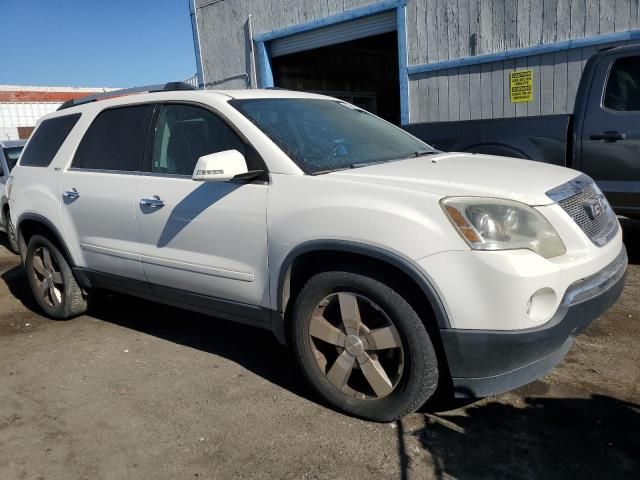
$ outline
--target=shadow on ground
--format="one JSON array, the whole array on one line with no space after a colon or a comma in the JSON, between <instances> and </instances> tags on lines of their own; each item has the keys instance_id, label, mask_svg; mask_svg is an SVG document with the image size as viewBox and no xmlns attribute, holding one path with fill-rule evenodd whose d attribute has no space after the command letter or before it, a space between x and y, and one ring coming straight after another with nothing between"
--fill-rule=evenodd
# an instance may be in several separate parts
<instances>
[{"instance_id":1,"label":"shadow on ground","mask_svg":"<svg viewBox=\"0 0 640 480\"><path fill-rule=\"evenodd\" d=\"M622 226L624 242L626 246L629 258L629 263L636 265L640 264L640 220L635 220L624 218L620 218L620 222Z\"/></svg>"},{"instance_id":2,"label":"shadow on ground","mask_svg":"<svg viewBox=\"0 0 640 480\"><path fill-rule=\"evenodd\" d=\"M523 408L497 402L476 405L447 415L424 415L424 427L410 433L405 432L402 421L398 422L399 450L404 479L411 465L411 458L407 457L407 435L414 435L421 446L433 456L433 476L440 479L449 478L465 479L472 478L500 479L523 478L541 479L570 478L582 479L637 478L640 470L640 406L605 396L595 395L586 399L525 398Z\"/></svg>"},{"instance_id":3,"label":"shadow on ground","mask_svg":"<svg viewBox=\"0 0 640 480\"><path fill-rule=\"evenodd\" d=\"M273 334L269 331L207 316L123 295L110 294L100 300L97 308L91 310L91 315L95 318L179 344L223 357L239 364L248 370L279 386L288 390L297 395L313 401L317 401L296 368L295 361L289 349L279 344Z\"/></svg>"},{"instance_id":4,"label":"shadow on ground","mask_svg":"<svg viewBox=\"0 0 640 480\"><path fill-rule=\"evenodd\" d=\"M182 345L226 358L241 365L248 370L295 394L313 401L319 401L309 389L295 365L295 361L288 349L280 345L270 331L243 325L199 314L126 295L101 293L96 303L89 313L94 318ZM39 315L42 314L30 291L24 269L20 266L15 266L1 275L11 292L25 307Z\"/></svg>"}]
</instances>

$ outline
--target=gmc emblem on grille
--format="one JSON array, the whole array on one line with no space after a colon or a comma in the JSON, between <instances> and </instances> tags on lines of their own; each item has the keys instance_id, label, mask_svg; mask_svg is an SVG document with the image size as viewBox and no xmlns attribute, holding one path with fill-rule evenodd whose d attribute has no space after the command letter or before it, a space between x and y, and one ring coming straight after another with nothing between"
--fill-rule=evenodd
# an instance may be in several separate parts
<instances>
[{"instance_id":1,"label":"gmc emblem on grille","mask_svg":"<svg viewBox=\"0 0 640 480\"><path fill-rule=\"evenodd\" d=\"M607 210L607 203L603 195L601 194L597 196L589 199L588 199L583 203L583 207L591 220L594 220Z\"/></svg>"}]
</instances>

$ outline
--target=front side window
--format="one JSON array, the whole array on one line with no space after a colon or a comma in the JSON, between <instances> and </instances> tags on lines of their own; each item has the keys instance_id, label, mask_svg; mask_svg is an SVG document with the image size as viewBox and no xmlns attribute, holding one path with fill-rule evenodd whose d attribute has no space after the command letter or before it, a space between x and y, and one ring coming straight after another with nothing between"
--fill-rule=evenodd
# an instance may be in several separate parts
<instances>
[{"instance_id":1,"label":"front side window","mask_svg":"<svg viewBox=\"0 0 640 480\"><path fill-rule=\"evenodd\" d=\"M97 116L87 131L79 146L72 164L73 168L118 171L141 171L144 159L147 137L155 105L148 104L109 109L102 112Z\"/></svg>"},{"instance_id":2,"label":"front side window","mask_svg":"<svg viewBox=\"0 0 640 480\"><path fill-rule=\"evenodd\" d=\"M155 135L152 163L152 172L166 174L192 176L197 160L202 156L234 149L245 155L245 145L232 129L225 124L217 115L205 109L191 105L167 104L161 107Z\"/></svg>"},{"instance_id":3,"label":"front side window","mask_svg":"<svg viewBox=\"0 0 640 480\"><path fill-rule=\"evenodd\" d=\"M604 107L617 111L640 111L640 56L630 56L632 57L621 58L615 61L610 71L605 92Z\"/></svg>"},{"instance_id":4,"label":"front side window","mask_svg":"<svg viewBox=\"0 0 640 480\"><path fill-rule=\"evenodd\" d=\"M10 172L13 169L17 162L23 149L23 145L18 147L9 147L4 149L3 152Z\"/></svg>"},{"instance_id":5,"label":"front side window","mask_svg":"<svg viewBox=\"0 0 640 480\"><path fill-rule=\"evenodd\" d=\"M326 171L363 166L369 164L386 162L436 152L432 148L404 131L361 109L340 101L317 99L276 98L266 99L237 100L229 102L276 143L305 173L312 174Z\"/></svg>"},{"instance_id":6,"label":"front side window","mask_svg":"<svg viewBox=\"0 0 640 480\"><path fill-rule=\"evenodd\" d=\"M71 130L80 118L81 114L74 114L51 118L43 121L35 131L27 145L20 161L20 166L41 167L45 167L49 165L66 139Z\"/></svg>"}]
</instances>

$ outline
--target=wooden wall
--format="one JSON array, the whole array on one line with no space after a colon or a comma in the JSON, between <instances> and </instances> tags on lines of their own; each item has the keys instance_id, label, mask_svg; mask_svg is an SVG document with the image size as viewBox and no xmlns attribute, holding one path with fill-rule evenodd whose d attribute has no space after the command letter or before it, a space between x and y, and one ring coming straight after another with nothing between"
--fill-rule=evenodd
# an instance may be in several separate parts
<instances>
[{"instance_id":1,"label":"wooden wall","mask_svg":"<svg viewBox=\"0 0 640 480\"><path fill-rule=\"evenodd\" d=\"M214 2L210 0L196 0L197 11L205 83L216 83L214 88L249 88L247 80L231 78L250 71L249 60L249 47L246 23L248 16L252 14L253 34L255 35L318 19L350 9L378 3L378 0L225 0ZM232 80L217 83L227 78Z\"/></svg>"},{"instance_id":2,"label":"wooden wall","mask_svg":"<svg viewBox=\"0 0 640 480\"><path fill-rule=\"evenodd\" d=\"M496 52L606 33L640 28L640 0L407 0L407 51L410 66ZM410 77L410 121L415 122L508 117L568 112L572 110L580 75L586 59L596 51L595 46L519 59L431 72ZM248 88L250 67L249 45L246 22L251 13L254 35L321 18L350 9L377 3L378 0L226 0L221 1L197 0L199 26L205 81L212 88ZM529 67L534 70L534 95L532 103L511 104L508 93L508 72Z\"/></svg>"},{"instance_id":3,"label":"wooden wall","mask_svg":"<svg viewBox=\"0 0 640 480\"><path fill-rule=\"evenodd\" d=\"M416 40L409 42L409 65L430 63L470 56L486 54L612 32L639 28L640 7L638 0L418 0L408 3L408 38ZM483 119L572 112L582 70L586 61L602 45L542 55L433 72L410 77L410 122L419 122L467 119ZM511 104L509 94L509 71L530 68L534 73L534 95L531 103Z\"/></svg>"}]
</instances>

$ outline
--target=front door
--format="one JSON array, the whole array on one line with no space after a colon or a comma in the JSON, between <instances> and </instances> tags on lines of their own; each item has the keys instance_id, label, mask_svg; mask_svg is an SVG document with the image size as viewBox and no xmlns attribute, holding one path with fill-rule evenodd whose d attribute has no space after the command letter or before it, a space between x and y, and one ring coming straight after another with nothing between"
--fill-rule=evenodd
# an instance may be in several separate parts
<instances>
[{"instance_id":1,"label":"front door","mask_svg":"<svg viewBox=\"0 0 640 480\"><path fill-rule=\"evenodd\" d=\"M627 56L613 53L601 61L596 70L588 105L585 116L582 137L581 169L596 180L611 204L618 213L636 215L640 214L640 56ZM603 94L601 85L605 85Z\"/></svg>"},{"instance_id":2,"label":"front door","mask_svg":"<svg viewBox=\"0 0 640 480\"><path fill-rule=\"evenodd\" d=\"M94 272L133 280L132 287L146 291L148 288L140 259L139 233L136 218L136 185L142 169L149 130L155 105L141 105L104 110L98 115L87 131L78 148L71 166L63 175L61 193L63 197L62 216L66 235L72 239L71 246L84 267Z\"/></svg>"},{"instance_id":3,"label":"front door","mask_svg":"<svg viewBox=\"0 0 640 480\"><path fill-rule=\"evenodd\" d=\"M246 184L227 182L196 182L191 179L198 158L204 155L232 149L240 151L251 162L253 150L216 113L199 106L180 104L166 104L160 107L150 161L144 169L148 171L141 177L136 194L144 271L154 293L169 300L186 301L196 306L199 301L208 310L217 310L224 316L225 311L235 311L235 307L267 305L268 301L266 208L268 185L264 181Z\"/></svg>"}]
</instances>

